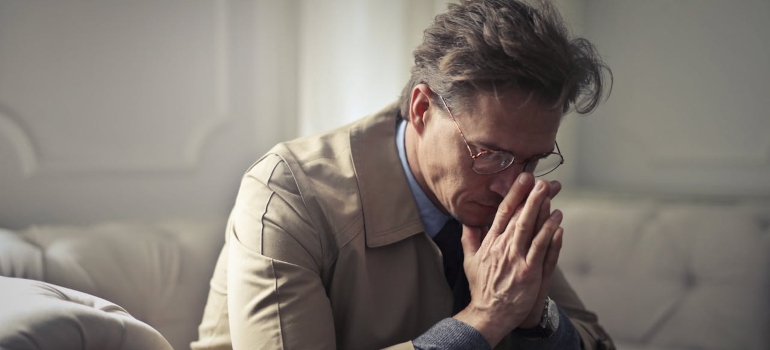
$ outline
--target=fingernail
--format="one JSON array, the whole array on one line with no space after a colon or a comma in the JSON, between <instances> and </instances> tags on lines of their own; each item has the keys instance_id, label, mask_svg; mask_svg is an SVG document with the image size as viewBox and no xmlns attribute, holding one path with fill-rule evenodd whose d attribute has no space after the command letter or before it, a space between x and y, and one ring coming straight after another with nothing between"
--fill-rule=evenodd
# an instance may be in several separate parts
<instances>
[{"instance_id":1,"label":"fingernail","mask_svg":"<svg viewBox=\"0 0 770 350\"><path fill-rule=\"evenodd\" d=\"M527 180L527 173L521 173L519 176L519 183L523 185L524 184L526 184Z\"/></svg>"},{"instance_id":2,"label":"fingernail","mask_svg":"<svg viewBox=\"0 0 770 350\"><path fill-rule=\"evenodd\" d=\"M551 218L554 220L560 220L562 219L562 215L561 211L557 210L556 210L551 214Z\"/></svg>"},{"instance_id":3,"label":"fingernail","mask_svg":"<svg viewBox=\"0 0 770 350\"><path fill-rule=\"evenodd\" d=\"M545 182L543 181L538 181L536 188L538 191L542 191L545 187Z\"/></svg>"}]
</instances>

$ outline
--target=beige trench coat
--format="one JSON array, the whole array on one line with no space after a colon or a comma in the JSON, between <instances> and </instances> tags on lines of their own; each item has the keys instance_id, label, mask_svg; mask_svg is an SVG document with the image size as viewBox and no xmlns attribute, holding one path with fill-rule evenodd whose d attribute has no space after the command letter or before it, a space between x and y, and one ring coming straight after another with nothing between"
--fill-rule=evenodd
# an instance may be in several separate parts
<instances>
[{"instance_id":1,"label":"beige trench coat","mask_svg":"<svg viewBox=\"0 0 770 350\"><path fill-rule=\"evenodd\" d=\"M382 348L413 349L411 341L442 319L451 316L453 295L444 277L440 250L426 234L397 154L395 135L398 110L395 104L376 114L324 135L307 137L277 145L250 168L245 175L226 229L226 243L218 260L200 330L200 339L192 344L193 349L376 349ZM569 315L588 349L596 348L597 339L606 337L593 314L587 311L559 272L553 284L551 296Z\"/></svg>"}]
</instances>

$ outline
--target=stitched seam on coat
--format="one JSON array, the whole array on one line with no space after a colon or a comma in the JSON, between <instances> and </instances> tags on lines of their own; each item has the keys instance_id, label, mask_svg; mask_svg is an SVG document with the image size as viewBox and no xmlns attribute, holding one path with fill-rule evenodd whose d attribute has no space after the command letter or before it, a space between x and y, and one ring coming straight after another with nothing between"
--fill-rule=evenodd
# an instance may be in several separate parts
<instances>
[{"instance_id":1,"label":"stitched seam on coat","mask_svg":"<svg viewBox=\"0 0 770 350\"><path fill-rule=\"evenodd\" d=\"M260 218L259 217L261 231L260 234L260 245L259 254L264 255L264 231L265 227L264 224L264 220L273 197L276 194L275 191L270 188L269 184L273 177L278 166L281 162L276 162L272 167L269 174L265 180L260 179L253 175L249 175L255 180L261 183L266 189L270 190L270 194L264 204L264 207L262 208ZM271 263L272 266L272 260Z\"/></svg>"},{"instance_id":2,"label":"stitched seam on coat","mask_svg":"<svg viewBox=\"0 0 770 350\"><path fill-rule=\"evenodd\" d=\"M321 252L321 261L318 266L319 270L323 270L324 268L327 252L323 243L319 229L322 225L318 222L317 218L310 209L306 200L305 195L302 190L290 162L281 154L275 153L274 155L281 159L281 162L276 162L273 172L277 168L278 164L283 163L291 175L291 177L296 187L298 194L302 201L304 210L306 211L314 229L315 233ZM297 162L297 166L304 171L301 165ZM272 171L268 183L272 178L273 174ZM324 234L328 234L325 231Z\"/></svg>"},{"instance_id":3,"label":"stitched seam on coat","mask_svg":"<svg viewBox=\"0 0 770 350\"><path fill-rule=\"evenodd\" d=\"M274 259L270 257L270 266L271 272L274 282L274 288L277 300L276 307L276 315L278 319L278 336L279 346L282 350L284 347L284 342L282 330L282 326L283 322L281 316L281 296L279 290L277 275L275 270ZM260 226L261 230L260 235L260 254L264 255L264 239L265 235L264 232L265 228L264 221L266 215L271 201L276 192L271 190L270 194L265 203L260 219ZM267 179L267 183L264 184L266 188L270 188L268 185L274 174L280 162L276 162Z\"/></svg>"},{"instance_id":4,"label":"stitched seam on coat","mask_svg":"<svg viewBox=\"0 0 770 350\"><path fill-rule=\"evenodd\" d=\"M274 287L276 295L278 302L276 303L278 322L279 320L278 327L278 339L280 342L280 349L286 348L284 346L284 342L282 330L282 326L283 322L281 316L281 297L278 286L278 281L274 265L274 259L271 258L270 261L271 272L273 276L274 282Z\"/></svg>"},{"instance_id":5,"label":"stitched seam on coat","mask_svg":"<svg viewBox=\"0 0 770 350\"><path fill-rule=\"evenodd\" d=\"M339 249L341 250L344 248L357 237L363 233L364 232L364 228L362 224L361 226L357 231L356 233L350 236L350 238L343 242L339 245ZM336 261L336 256L335 259Z\"/></svg>"},{"instance_id":6,"label":"stitched seam on coat","mask_svg":"<svg viewBox=\"0 0 770 350\"><path fill-rule=\"evenodd\" d=\"M265 234L264 230L265 230L264 220L268 210L271 201L272 201L273 197L276 193L272 190L270 194L265 202L265 206L260 217L260 249L259 254L264 256Z\"/></svg>"},{"instance_id":7,"label":"stitched seam on coat","mask_svg":"<svg viewBox=\"0 0 770 350\"><path fill-rule=\"evenodd\" d=\"M308 211L308 215L313 222L315 228L320 226L316 219L315 215L313 215L309 209L308 203L306 201L305 195L302 190L298 182L297 181L297 177L292 168L289 161L282 155L276 153L275 155L280 158L285 165L290 174L293 181L297 189L299 195L302 200L304 208ZM296 164L302 169L298 163ZM271 176L272 179L272 173Z\"/></svg>"},{"instance_id":8,"label":"stitched seam on coat","mask_svg":"<svg viewBox=\"0 0 770 350\"><path fill-rule=\"evenodd\" d=\"M324 265L323 244L320 243L320 235L316 223L305 203L303 197L303 207L295 209L287 200L279 195L270 187L272 182L274 181L274 175L280 165L284 165L291 173L291 169L286 161L278 161L273 167L265 182L260 179L252 176L257 181L263 184L266 188L271 190L270 196L266 202L260 218L261 228L263 231L260 236L261 242L261 248L259 253L264 255L264 231L265 227L264 222L265 217L269 211L270 205L274 195L278 195L279 199L289 204L292 209L296 211L303 209L308 213L309 220L309 224L313 229L319 241L319 245L321 252L321 261L319 262L315 260L315 255L310 252L304 243L292 234L287 232L286 238L287 237L293 240L304 249L316 265L319 271L323 271ZM292 178L299 192L300 190L292 172Z\"/></svg>"}]
</instances>

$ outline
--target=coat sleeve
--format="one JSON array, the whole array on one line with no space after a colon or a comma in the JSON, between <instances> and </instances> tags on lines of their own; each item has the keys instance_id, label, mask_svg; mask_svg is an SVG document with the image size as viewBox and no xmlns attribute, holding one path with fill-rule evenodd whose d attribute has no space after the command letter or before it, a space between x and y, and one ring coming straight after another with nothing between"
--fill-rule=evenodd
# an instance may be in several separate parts
<instances>
[{"instance_id":1,"label":"coat sleeve","mask_svg":"<svg viewBox=\"0 0 770 350\"><path fill-rule=\"evenodd\" d=\"M322 278L322 271L333 259L330 255L327 240L316 228L321 227L310 215L291 170L280 157L267 155L245 174L228 226L227 262L228 318L233 349L336 349L336 339L334 317ZM415 349L411 340L393 345L387 349Z\"/></svg>"},{"instance_id":2,"label":"coat sleeve","mask_svg":"<svg viewBox=\"0 0 770 350\"><path fill-rule=\"evenodd\" d=\"M587 310L564 276L560 269L557 268L554 273L551 287L548 294L564 312L568 315L569 319L580 335L583 350L597 350L616 349L611 339L601 326L599 325L597 316L592 312Z\"/></svg>"},{"instance_id":3,"label":"coat sleeve","mask_svg":"<svg viewBox=\"0 0 770 350\"><path fill-rule=\"evenodd\" d=\"M268 155L257 163L244 176L230 220L228 231L228 251L227 276L229 324L233 349L336 349L332 310L320 275L327 256L314 223L309 215L290 170L280 157Z\"/></svg>"}]
</instances>

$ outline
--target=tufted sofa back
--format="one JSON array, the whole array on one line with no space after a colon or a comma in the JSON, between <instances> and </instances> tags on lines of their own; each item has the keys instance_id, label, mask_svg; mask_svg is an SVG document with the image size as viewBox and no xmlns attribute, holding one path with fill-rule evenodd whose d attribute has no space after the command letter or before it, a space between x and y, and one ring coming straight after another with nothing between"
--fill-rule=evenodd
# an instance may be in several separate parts
<instances>
[{"instance_id":1,"label":"tufted sofa back","mask_svg":"<svg viewBox=\"0 0 770 350\"><path fill-rule=\"evenodd\" d=\"M224 242L224 221L167 221L153 224L137 224L115 223L84 227L66 226L38 226L16 232L0 229L0 275L38 280L94 295L118 304L134 317L148 324L161 333L176 350L189 349L189 343L197 337L197 327L201 319L208 291L208 286L218 254Z\"/></svg>"},{"instance_id":2,"label":"tufted sofa back","mask_svg":"<svg viewBox=\"0 0 770 350\"><path fill-rule=\"evenodd\" d=\"M597 312L601 323L614 339L620 349L770 349L770 204L764 200L741 200L719 201L625 198L617 196L566 196L555 200L555 206L564 209L565 236L559 265L588 308Z\"/></svg>"},{"instance_id":3,"label":"tufted sofa back","mask_svg":"<svg viewBox=\"0 0 770 350\"><path fill-rule=\"evenodd\" d=\"M565 234L559 265L588 308L598 313L601 323L611 335L620 349L770 349L770 201L731 201L664 199L564 193L554 201L554 206L563 209ZM38 226L20 231L0 230L0 275L40 280L101 297L122 306L132 315L157 329L176 350L189 349L189 342L195 339L208 292L208 286L218 254L224 241L224 221L167 221L153 224L114 223L91 226Z\"/></svg>"}]
</instances>

